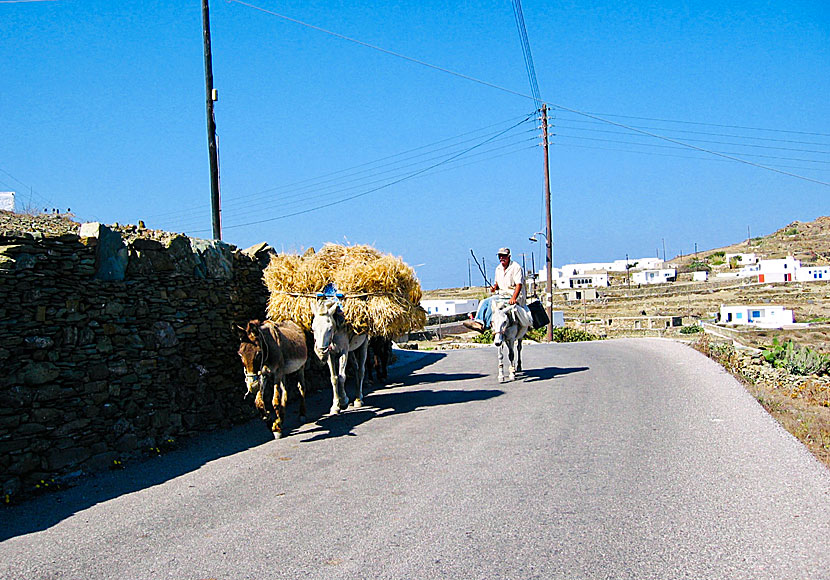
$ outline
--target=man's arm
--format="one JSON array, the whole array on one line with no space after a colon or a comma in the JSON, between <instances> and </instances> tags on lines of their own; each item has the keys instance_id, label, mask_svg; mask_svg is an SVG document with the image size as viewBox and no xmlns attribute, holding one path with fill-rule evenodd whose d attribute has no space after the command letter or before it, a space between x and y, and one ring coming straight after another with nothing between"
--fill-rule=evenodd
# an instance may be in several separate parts
<instances>
[{"instance_id":1,"label":"man's arm","mask_svg":"<svg viewBox=\"0 0 830 580\"><path fill-rule=\"evenodd\" d=\"M518 297L521 291L523 285L520 283L515 285L513 294L510 300L509 299L509 304L516 304L517 300Z\"/></svg>"}]
</instances>

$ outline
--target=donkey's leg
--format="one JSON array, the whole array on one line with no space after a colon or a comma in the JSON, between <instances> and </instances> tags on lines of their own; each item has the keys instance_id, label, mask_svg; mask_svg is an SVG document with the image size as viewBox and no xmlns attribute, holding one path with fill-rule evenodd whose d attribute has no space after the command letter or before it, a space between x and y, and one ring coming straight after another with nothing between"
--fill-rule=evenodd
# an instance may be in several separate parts
<instances>
[{"instance_id":1,"label":"donkey's leg","mask_svg":"<svg viewBox=\"0 0 830 580\"><path fill-rule=\"evenodd\" d=\"M339 370L337 377L337 386L339 401L339 409L346 409L349 403L349 399L346 393L345 386L348 361L348 352L339 355L339 362L338 366Z\"/></svg>"},{"instance_id":2,"label":"donkey's leg","mask_svg":"<svg viewBox=\"0 0 830 580\"><path fill-rule=\"evenodd\" d=\"M332 354L329 354L327 360L330 373L330 381L332 385L333 395L333 402L330 410L330 414L337 414L340 412L341 404L338 386L338 375L337 368L338 362Z\"/></svg>"},{"instance_id":3,"label":"donkey's leg","mask_svg":"<svg viewBox=\"0 0 830 580\"><path fill-rule=\"evenodd\" d=\"M521 358L522 352L522 339L519 339L517 343L517 357L516 372L522 372L522 356Z\"/></svg>"},{"instance_id":4,"label":"donkey's leg","mask_svg":"<svg viewBox=\"0 0 830 580\"><path fill-rule=\"evenodd\" d=\"M504 361L503 344L497 347L498 355L498 380L500 383L507 382L504 374Z\"/></svg>"},{"instance_id":5,"label":"donkey's leg","mask_svg":"<svg viewBox=\"0 0 830 580\"><path fill-rule=\"evenodd\" d=\"M273 388L272 406L275 412L275 419L271 427L274 437L278 438L282 437L282 428L284 420L284 408L286 400L285 394L286 392L286 387L284 383L284 377L280 376L272 376Z\"/></svg>"},{"instance_id":6,"label":"donkey's leg","mask_svg":"<svg viewBox=\"0 0 830 580\"><path fill-rule=\"evenodd\" d=\"M299 418L302 423L305 423L306 419L306 411L305 388L305 384L304 367L301 367L297 373L297 386L300 398L299 405L300 405L299 412Z\"/></svg>"},{"instance_id":7,"label":"donkey's leg","mask_svg":"<svg viewBox=\"0 0 830 580\"><path fill-rule=\"evenodd\" d=\"M368 337L365 342L355 351L356 371L356 382L357 386L356 397L353 405L358 408L363 406L363 385L368 348Z\"/></svg>"},{"instance_id":8,"label":"donkey's leg","mask_svg":"<svg viewBox=\"0 0 830 580\"><path fill-rule=\"evenodd\" d=\"M510 381L514 381L516 378L515 355L514 348L514 342L515 341L511 340L506 341L508 350L509 362L510 366L509 371L509 377Z\"/></svg>"}]
</instances>

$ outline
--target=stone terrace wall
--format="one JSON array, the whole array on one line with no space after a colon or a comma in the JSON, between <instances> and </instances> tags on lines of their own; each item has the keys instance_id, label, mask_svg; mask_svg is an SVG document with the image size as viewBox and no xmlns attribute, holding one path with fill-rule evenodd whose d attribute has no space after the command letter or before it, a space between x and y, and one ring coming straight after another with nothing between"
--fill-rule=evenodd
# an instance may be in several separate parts
<instances>
[{"instance_id":1,"label":"stone terrace wall","mask_svg":"<svg viewBox=\"0 0 830 580\"><path fill-rule=\"evenodd\" d=\"M252 405L243 401L244 385L231 322L263 317L267 294L258 260L225 244L172 236L167 239L135 238L125 244L118 232L96 224L84 224L80 232L49 235L0 228L0 483L5 500L27 494L43 481L58 481L111 466L115 462L166 445L170 440L248 420L256 415Z\"/></svg>"}]
</instances>

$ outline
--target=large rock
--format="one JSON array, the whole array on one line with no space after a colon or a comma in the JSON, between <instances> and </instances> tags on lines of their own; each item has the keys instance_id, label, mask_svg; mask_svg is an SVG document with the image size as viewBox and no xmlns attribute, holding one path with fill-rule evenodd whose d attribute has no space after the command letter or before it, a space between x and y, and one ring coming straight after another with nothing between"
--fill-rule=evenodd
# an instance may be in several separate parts
<instances>
[{"instance_id":1,"label":"large rock","mask_svg":"<svg viewBox=\"0 0 830 580\"><path fill-rule=\"evenodd\" d=\"M108 227L97 222L89 222L81 225L79 235L83 238L94 238L98 240L96 251L96 267L95 278L108 281L123 280L127 269L129 255L120 233L113 231Z\"/></svg>"}]
</instances>

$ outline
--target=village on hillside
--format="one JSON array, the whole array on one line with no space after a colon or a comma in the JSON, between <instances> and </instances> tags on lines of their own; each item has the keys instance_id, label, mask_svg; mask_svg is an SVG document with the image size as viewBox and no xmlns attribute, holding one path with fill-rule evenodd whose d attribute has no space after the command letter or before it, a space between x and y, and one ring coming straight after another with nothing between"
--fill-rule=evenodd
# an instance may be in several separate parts
<instances>
[{"instance_id":1,"label":"village on hillside","mask_svg":"<svg viewBox=\"0 0 830 580\"><path fill-rule=\"evenodd\" d=\"M806 223L795 222L768 236L749 239L732 246L666 260L654 257L617 260L610 262L568 264L552 269L554 321L560 325L582 328L603 336L663 336L690 332L690 328L708 324L717 333L717 328L743 330L758 336L741 336L750 344L766 341L773 329L796 334L821 350L830 351L824 328L830 319L830 216ZM486 288L477 288L427 291L422 305L432 317L459 317L476 310L479 299L486 296ZM527 274L528 293L548 305L546 271Z\"/></svg>"}]
</instances>

